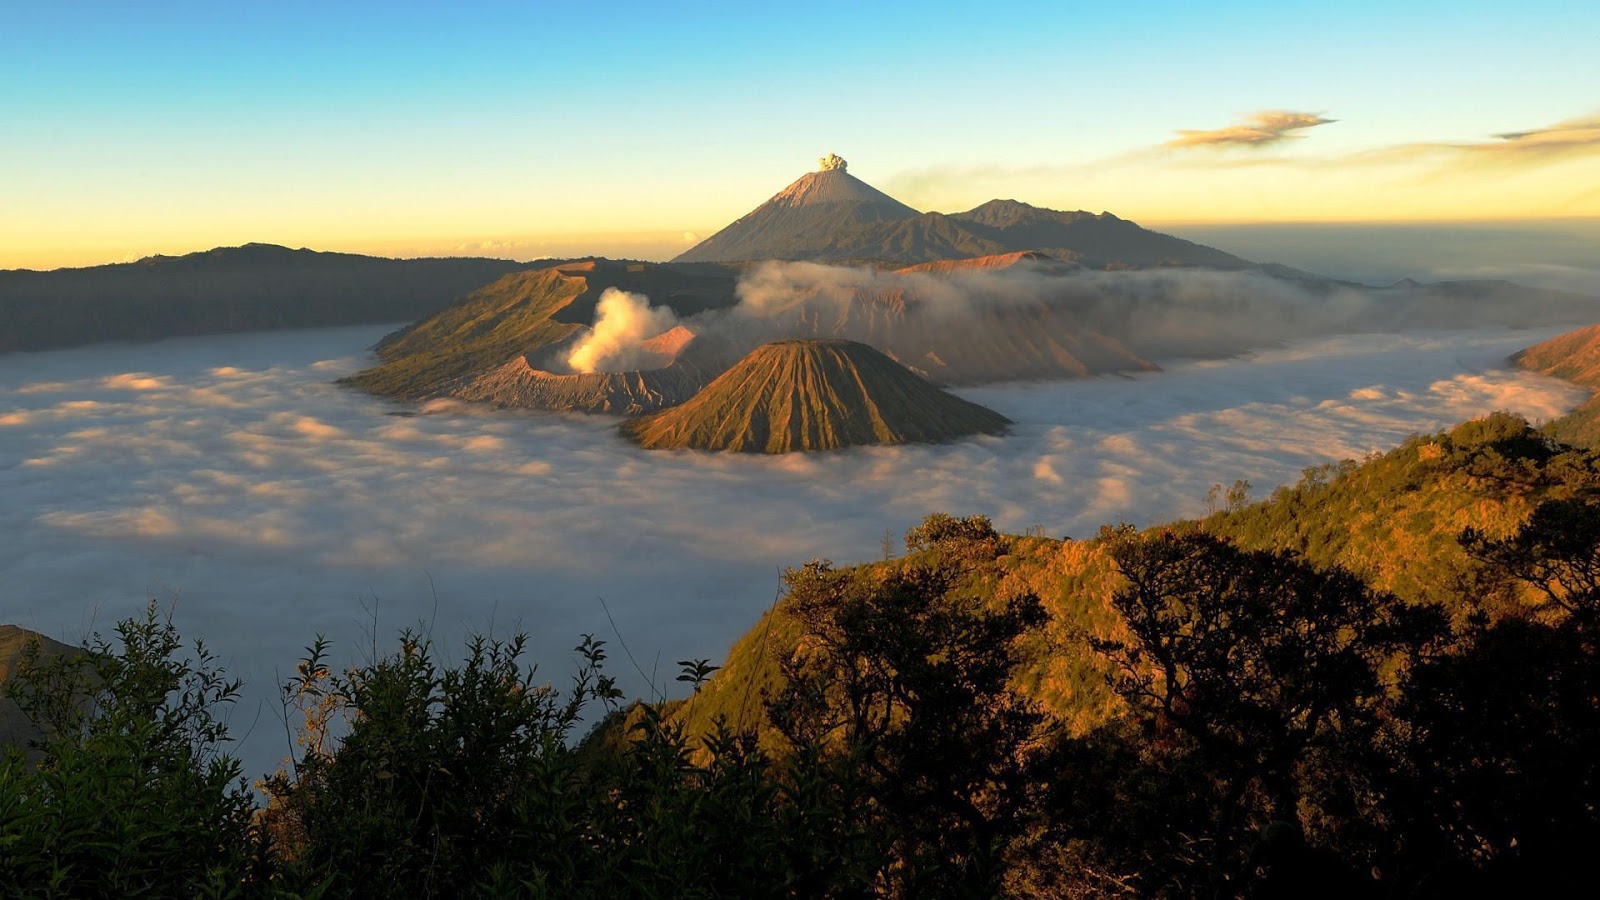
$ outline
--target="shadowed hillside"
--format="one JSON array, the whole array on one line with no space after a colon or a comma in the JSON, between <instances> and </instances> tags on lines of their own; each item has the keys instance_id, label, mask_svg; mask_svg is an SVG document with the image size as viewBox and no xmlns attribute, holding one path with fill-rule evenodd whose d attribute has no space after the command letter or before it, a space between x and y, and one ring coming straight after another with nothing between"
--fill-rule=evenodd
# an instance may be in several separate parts
<instances>
[{"instance_id":1,"label":"shadowed hillside","mask_svg":"<svg viewBox=\"0 0 1600 900\"><path fill-rule=\"evenodd\" d=\"M940 390L870 346L841 340L790 340L760 346L682 406L623 424L622 431L648 449L688 448L769 453L839 449L855 445L939 442L979 433L998 433L1009 423L1004 417Z\"/></svg>"},{"instance_id":2,"label":"shadowed hillside","mask_svg":"<svg viewBox=\"0 0 1600 900\"><path fill-rule=\"evenodd\" d=\"M38 654L34 659L40 663L46 663L52 659L80 652L80 648L74 647L21 627L7 624L0 626L0 752L7 746L23 746L40 737L41 733L8 694L8 688L16 679L20 666L34 651Z\"/></svg>"},{"instance_id":3,"label":"shadowed hillside","mask_svg":"<svg viewBox=\"0 0 1600 900\"><path fill-rule=\"evenodd\" d=\"M246 331L402 322L433 313L461 295L525 264L495 259L453 258L404 260L290 249L268 244L249 244L174 257L154 256L130 263L50 271L0 270L0 351L57 349L104 341L145 341L182 336Z\"/></svg>"}]
</instances>

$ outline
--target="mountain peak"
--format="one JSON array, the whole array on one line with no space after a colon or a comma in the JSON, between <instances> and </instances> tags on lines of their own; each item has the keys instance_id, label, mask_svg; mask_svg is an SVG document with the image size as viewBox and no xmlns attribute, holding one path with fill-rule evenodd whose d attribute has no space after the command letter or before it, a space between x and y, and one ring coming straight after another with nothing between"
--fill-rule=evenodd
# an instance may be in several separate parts
<instances>
[{"instance_id":1,"label":"mountain peak","mask_svg":"<svg viewBox=\"0 0 1600 900\"><path fill-rule=\"evenodd\" d=\"M832 154L819 160L820 169L805 174L757 208L675 259L679 262L723 262L762 259L804 259L840 232L881 222L916 218L920 213L847 172L847 161Z\"/></svg>"},{"instance_id":2,"label":"mountain peak","mask_svg":"<svg viewBox=\"0 0 1600 900\"><path fill-rule=\"evenodd\" d=\"M1227 253L1144 228L1106 212L1058 211L1010 199L994 199L963 213L920 213L851 174L844 159L832 153L819 159L819 169L805 174L760 206L677 257L676 262L744 262L760 260L804 260L835 263L904 265L1033 251L1060 261L1097 269L1196 266L1232 270L1250 267L1251 263Z\"/></svg>"},{"instance_id":3,"label":"mountain peak","mask_svg":"<svg viewBox=\"0 0 1600 900\"><path fill-rule=\"evenodd\" d=\"M1010 423L1003 416L941 390L871 346L845 340L783 340L760 346L683 405L622 424L622 432L648 449L688 448L773 453L838 449L856 445L946 441L970 435L999 433Z\"/></svg>"},{"instance_id":4,"label":"mountain peak","mask_svg":"<svg viewBox=\"0 0 1600 900\"><path fill-rule=\"evenodd\" d=\"M833 168L826 167L804 175L769 200L770 204L794 207L824 204L880 205L900 215L894 216L875 216L875 218L916 216L917 212L847 172L842 164Z\"/></svg>"}]
</instances>

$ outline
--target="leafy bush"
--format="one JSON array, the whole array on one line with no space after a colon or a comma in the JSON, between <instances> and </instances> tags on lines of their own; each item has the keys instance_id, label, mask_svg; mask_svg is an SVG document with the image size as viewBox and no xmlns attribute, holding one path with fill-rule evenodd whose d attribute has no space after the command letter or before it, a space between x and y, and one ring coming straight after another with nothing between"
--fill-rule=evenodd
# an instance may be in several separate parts
<instances>
[{"instance_id":1,"label":"leafy bush","mask_svg":"<svg viewBox=\"0 0 1600 900\"><path fill-rule=\"evenodd\" d=\"M219 709L235 700L240 683L228 680L201 643L196 642L192 656L180 656L182 645L171 622L150 605L143 618L118 623L116 645L96 637L83 654L65 655L39 665L36 653L10 687L11 695L44 732L35 765L17 748L8 748L0 765L0 882L18 895L51 897L224 896L237 892L239 881L256 870L252 796L241 779L238 761L221 751L229 740Z\"/></svg>"}]
</instances>

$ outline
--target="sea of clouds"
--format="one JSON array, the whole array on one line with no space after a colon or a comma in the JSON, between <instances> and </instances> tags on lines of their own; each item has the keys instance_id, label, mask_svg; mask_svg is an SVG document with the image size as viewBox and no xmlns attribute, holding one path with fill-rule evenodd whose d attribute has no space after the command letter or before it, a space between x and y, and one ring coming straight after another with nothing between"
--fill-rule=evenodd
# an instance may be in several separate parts
<instances>
[{"instance_id":1,"label":"sea of clouds","mask_svg":"<svg viewBox=\"0 0 1600 900\"><path fill-rule=\"evenodd\" d=\"M1219 361L1171 362L1162 373L959 390L1016 421L1011 434L956 443L777 457L645 452L619 438L612 417L495 412L438 402L417 410L333 385L370 362L367 350L387 329L367 327L187 339L0 357L0 618L73 642L159 599L187 636L203 636L248 687L232 718L251 774L273 766L288 749L274 689L317 633L333 637L338 661L353 662L392 646L398 628L421 623L450 652L468 631L530 632L532 656L557 683L569 674L580 633L611 640L613 670L634 695L673 681L675 659L721 656L773 601L782 568L819 556L842 562L876 558L886 529L897 537L929 512L987 513L1002 529L1088 537L1103 522L1150 523L1204 511L1207 487L1247 477L1262 495L1309 466L1386 449L1406 437L1500 408L1552 419L1586 397L1579 388L1505 367L1507 354L1564 329L1443 331L1322 337Z\"/></svg>"}]
</instances>

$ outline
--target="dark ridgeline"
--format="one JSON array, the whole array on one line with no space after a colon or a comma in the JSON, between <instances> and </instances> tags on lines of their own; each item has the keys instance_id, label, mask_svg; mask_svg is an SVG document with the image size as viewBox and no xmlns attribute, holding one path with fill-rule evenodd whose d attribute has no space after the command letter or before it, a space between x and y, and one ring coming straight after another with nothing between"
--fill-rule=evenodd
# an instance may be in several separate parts
<instances>
[{"instance_id":1,"label":"dark ridgeline","mask_svg":"<svg viewBox=\"0 0 1600 900\"><path fill-rule=\"evenodd\" d=\"M396 259L292 249L268 244L250 244L171 257L156 256L129 263L48 271L0 270L0 352L56 349L108 341L147 341L173 337L247 331L402 322L433 313L466 292L527 265L511 261L479 258Z\"/></svg>"}]
</instances>

